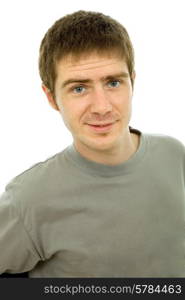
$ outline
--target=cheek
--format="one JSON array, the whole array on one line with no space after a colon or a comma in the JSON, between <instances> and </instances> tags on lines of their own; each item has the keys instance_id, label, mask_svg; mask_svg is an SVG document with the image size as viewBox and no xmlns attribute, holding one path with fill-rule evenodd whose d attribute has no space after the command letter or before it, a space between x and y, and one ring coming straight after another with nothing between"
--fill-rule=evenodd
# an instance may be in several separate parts
<instances>
[{"instance_id":1,"label":"cheek","mask_svg":"<svg viewBox=\"0 0 185 300\"><path fill-rule=\"evenodd\" d=\"M82 119L86 112L88 108L87 107L86 103L82 101L77 101L80 99L75 99L74 101L70 100L68 102L66 101L64 102L62 107L61 109L61 113L63 118L67 123L76 126L73 124L78 124L81 119Z\"/></svg>"},{"instance_id":2,"label":"cheek","mask_svg":"<svg viewBox=\"0 0 185 300\"><path fill-rule=\"evenodd\" d=\"M129 109L131 104L131 95L128 91L127 93L121 93L117 94L117 95L114 99L113 104L114 102L114 107L120 110L123 110L124 111Z\"/></svg>"}]
</instances>

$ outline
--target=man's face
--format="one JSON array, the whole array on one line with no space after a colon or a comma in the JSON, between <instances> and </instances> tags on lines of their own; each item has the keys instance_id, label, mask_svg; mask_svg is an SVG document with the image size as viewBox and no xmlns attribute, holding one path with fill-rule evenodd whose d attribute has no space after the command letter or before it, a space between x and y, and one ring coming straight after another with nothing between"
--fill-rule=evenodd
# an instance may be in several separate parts
<instances>
[{"instance_id":1,"label":"man's face","mask_svg":"<svg viewBox=\"0 0 185 300\"><path fill-rule=\"evenodd\" d=\"M103 56L93 53L90 55L83 56L78 60L72 59L71 56L66 57L58 62L56 70L57 76L55 86L55 99L57 106L53 107L59 110L67 127L72 134L76 148L80 150L108 151L121 146L123 142L123 137L128 128L128 124L130 120L131 112L132 86L127 66L124 60L119 58L115 55L110 56L106 55Z\"/></svg>"}]
</instances>

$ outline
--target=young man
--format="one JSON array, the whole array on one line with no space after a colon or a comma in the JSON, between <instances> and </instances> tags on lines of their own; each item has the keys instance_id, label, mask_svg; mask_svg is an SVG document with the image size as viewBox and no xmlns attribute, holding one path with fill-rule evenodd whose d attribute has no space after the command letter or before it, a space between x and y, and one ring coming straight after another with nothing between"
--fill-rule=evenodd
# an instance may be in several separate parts
<instances>
[{"instance_id":1,"label":"young man","mask_svg":"<svg viewBox=\"0 0 185 300\"><path fill-rule=\"evenodd\" d=\"M135 77L133 48L127 32L123 26L111 18L99 13L80 11L59 19L48 31L41 44L39 66L43 89L51 106L61 114L65 124L73 136L74 144L43 162L37 164L16 177L8 184L0 202L0 273L12 273L29 272L29 277L185 277L185 150L183 144L174 138L165 135L145 134L129 126L131 116L132 98Z\"/></svg>"}]
</instances>

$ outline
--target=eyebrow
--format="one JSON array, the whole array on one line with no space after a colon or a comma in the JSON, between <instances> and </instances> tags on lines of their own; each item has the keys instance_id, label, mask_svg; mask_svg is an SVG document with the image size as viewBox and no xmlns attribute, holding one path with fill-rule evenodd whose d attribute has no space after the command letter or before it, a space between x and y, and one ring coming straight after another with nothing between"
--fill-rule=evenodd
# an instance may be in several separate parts
<instances>
[{"instance_id":1,"label":"eyebrow","mask_svg":"<svg viewBox=\"0 0 185 300\"><path fill-rule=\"evenodd\" d=\"M93 81L92 79L87 79L75 78L71 78L67 80L62 83L61 88L63 88L67 86L68 85L75 83L89 83ZM107 80L111 80L117 78L127 78L129 77L129 73L127 72L122 72L120 73L119 73L108 75L102 78L101 80L105 81Z\"/></svg>"}]
</instances>

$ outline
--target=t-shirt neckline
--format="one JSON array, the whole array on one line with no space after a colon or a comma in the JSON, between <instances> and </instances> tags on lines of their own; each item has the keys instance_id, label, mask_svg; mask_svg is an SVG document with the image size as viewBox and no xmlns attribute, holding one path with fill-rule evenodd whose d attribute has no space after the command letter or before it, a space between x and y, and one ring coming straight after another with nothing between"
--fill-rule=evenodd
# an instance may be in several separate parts
<instances>
[{"instance_id":1,"label":"t-shirt neckline","mask_svg":"<svg viewBox=\"0 0 185 300\"><path fill-rule=\"evenodd\" d=\"M117 165L108 165L96 162L88 159L81 155L76 149L74 143L70 146L67 149L67 153L68 158L72 160L75 165L80 168L84 170L83 171L92 175L99 176L107 177L120 176L124 174L129 173L135 170L136 170L137 166L142 160L146 151L147 143L146 136L140 131L129 126L130 132L136 133L140 135L140 140L139 145L137 150L129 159L122 163Z\"/></svg>"}]
</instances>

